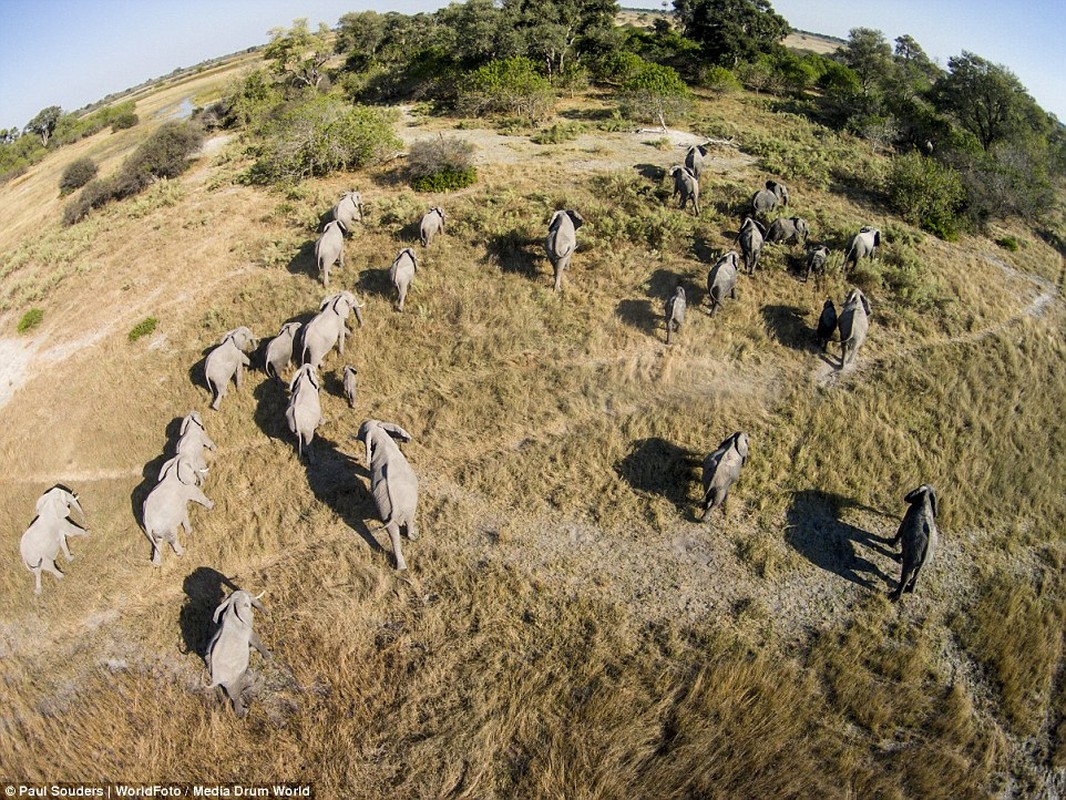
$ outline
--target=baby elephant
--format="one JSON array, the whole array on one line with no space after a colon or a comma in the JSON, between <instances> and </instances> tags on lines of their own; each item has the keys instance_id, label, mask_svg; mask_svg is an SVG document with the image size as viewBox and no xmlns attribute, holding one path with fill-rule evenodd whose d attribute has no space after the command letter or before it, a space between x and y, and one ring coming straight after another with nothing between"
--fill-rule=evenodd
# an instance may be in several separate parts
<instances>
[{"instance_id":1,"label":"baby elephant","mask_svg":"<svg viewBox=\"0 0 1066 800\"><path fill-rule=\"evenodd\" d=\"M938 540L938 533L935 521L937 513L937 500L934 488L927 484L923 484L908 494L904 499L910 505L891 544L896 545L902 543L902 570L899 584L890 595L891 600L898 601L903 592L913 592L921 568L932 559Z\"/></svg>"},{"instance_id":2,"label":"baby elephant","mask_svg":"<svg viewBox=\"0 0 1066 800\"><path fill-rule=\"evenodd\" d=\"M69 520L70 509L75 509L84 520L84 514L76 494L65 487L58 485L46 491L38 500L35 509L37 515L21 538L20 551L24 566L34 574L35 584L34 594L40 595L41 591L41 570L51 573L57 581L65 577L56 566L55 561L60 549L68 562L73 560L66 539L70 536L87 536L90 532Z\"/></svg>"},{"instance_id":3,"label":"baby elephant","mask_svg":"<svg viewBox=\"0 0 1066 800\"><path fill-rule=\"evenodd\" d=\"M750 276L754 276L763 244L765 230L762 225L750 217L746 217L740 228L737 239L740 246L745 266Z\"/></svg>"},{"instance_id":4,"label":"baby elephant","mask_svg":"<svg viewBox=\"0 0 1066 800\"><path fill-rule=\"evenodd\" d=\"M344 229L339 221L335 220L326 225L321 235L315 244L314 249L316 263L323 281L324 287L328 287L330 269L336 262L340 268L344 267Z\"/></svg>"},{"instance_id":5,"label":"baby elephant","mask_svg":"<svg viewBox=\"0 0 1066 800\"><path fill-rule=\"evenodd\" d=\"M545 249L548 257L552 264L555 279L554 288L556 292L561 291L563 273L569 268L572 256L577 247L576 230L584 224L584 219L576 210L567 209L554 212L550 220L548 232L545 242Z\"/></svg>"},{"instance_id":6,"label":"baby elephant","mask_svg":"<svg viewBox=\"0 0 1066 800\"><path fill-rule=\"evenodd\" d=\"M253 608L266 612L259 599L263 595L253 596L245 590L236 590L218 606L213 615L213 622L218 626L208 645L205 660L211 679L210 689L221 685L232 702L237 718L242 718L248 713L244 695L255 686L249 668L249 647L254 647L266 659L270 660L271 654L253 629Z\"/></svg>"},{"instance_id":7,"label":"baby elephant","mask_svg":"<svg viewBox=\"0 0 1066 800\"><path fill-rule=\"evenodd\" d=\"M283 382L282 373L291 365L295 338L302 325L298 322L288 322L282 325L277 335L271 339L266 348L264 369L267 375L277 378L278 382Z\"/></svg>"},{"instance_id":8,"label":"baby elephant","mask_svg":"<svg viewBox=\"0 0 1066 800\"><path fill-rule=\"evenodd\" d=\"M218 346L209 353L205 362L205 374L208 385L214 396L211 408L217 410L222 399L226 394L230 380L234 380L239 391L242 380L242 368L250 365L250 360L246 354L256 347L256 339L249 328L242 326L225 334Z\"/></svg>"},{"instance_id":9,"label":"baby elephant","mask_svg":"<svg viewBox=\"0 0 1066 800\"><path fill-rule=\"evenodd\" d=\"M674 165L670 169L668 174L674 179L674 187L672 196L680 196L679 208L684 209L687 204L691 203L695 215L699 216L700 212L699 196L700 192L698 177L687 167L679 165Z\"/></svg>"},{"instance_id":10,"label":"baby elephant","mask_svg":"<svg viewBox=\"0 0 1066 800\"><path fill-rule=\"evenodd\" d=\"M439 233L444 233L445 219L444 211L439 207L434 207L429 209L423 217L420 224L420 239L422 246L428 248L435 236Z\"/></svg>"},{"instance_id":11,"label":"baby elephant","mask_svg":"<svg viewBox=\"0 0 1066 800\"><path fill-rule=\"evenodd\" d=\"M809 234L809 225L806 220L801 217L782 218L775 220L770 226L766 235L766 242L771 243L781 242L787 244L795 243L804 244Z\"/></svg>"},{"instance_id":12,"label":"baby elephant","mask_svg":"<svg viewBox=\"0 0 1066 800\"><path fill-rule=\"evenodd\" d=\"M703 507L700 519L706 519L710 511L724 504L732 487L738 479L749 453L749 439L746 433L737 431L723 441L716 450L707 456L703 464Z\"/></svg>"},{"instance_id":13,"label":"baby elephant","mask_svg":"<svg viewBox=\"0 0 1066 800\"><path fill-rule=\"evenodd\" d=\"M824 271L829 257L829 249L824 245L812 246L808 249L804 281L809 280L812 271L820 273Z\"/></svg>"},{"instance_id":14,"label":"baby elephant","mask_svg":"<svg viewBox=\"0 0 1066 800\"><path fill-rule=\"evenodd\" d=\"M417 257L411 248L404 248L396 257L389 269L389 278L398 291L398 311L403 312L406 295L414 278L417 267Z\"/></svg>"},{"instance_id":15,"label":"baby elephant","mask_svg":"<svg viewBox=\"0 0 1066 800\"><path fill-rule=\"evenodd\" d=\"M678 285L674 294L666 301L665 308L666 342L667 345L671 344L672 333L675 329L679 331L684 321L687 307L686 294L683 286Z\"/></svg>"},{"instance_id":16,"label":"baby elephant","mask_svg":"<svg viewBox=\"0 0 1066 800\"><path fill-rule=\"evenodd\" d=\"M362 221L363 208L359 192L353 190L344 194L333 208L334 219L339 223L343 231L348 232L352 230L354 222Z\"/></svg>"},{"instance_id":17,"label":"baby elephant","mask_svg":"<svg viewBox=\"0 0 1066 800\"><path fill-rule=\"evenodd\" d=\"M349 408L354 408L356 399L357 389L357 370L350 365L345 365L343 372L343 387L345 396L348 400Z\"/></svg>"}]
</instances>

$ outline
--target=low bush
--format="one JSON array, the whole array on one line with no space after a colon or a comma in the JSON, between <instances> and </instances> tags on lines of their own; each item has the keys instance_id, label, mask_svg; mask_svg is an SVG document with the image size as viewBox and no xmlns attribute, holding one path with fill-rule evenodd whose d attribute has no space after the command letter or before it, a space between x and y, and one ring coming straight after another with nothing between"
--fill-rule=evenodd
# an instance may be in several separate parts
<instances>
[{"instance_id":1,"label":"low bush","mask_svg":"<svg viewBox=\"0 0 1066 800\"><path fill-rule=\"evenodd\" d=\"M945 240L957 239L960 221L958 215L965 198L965 192L959 176L953 169L916 153L911 153L893 158L886 180L886 192L893 207L906 221L922 228Z\"/></svg>"},{"instance_id":2,"label":"low bush","mask_svg":"<svg viewBox=\"0 0 1066 800\"><path fill-rule=\"evenodd\" d=\"M131 128L139 123L139 116L131 109L127 109L114 116L111 122L112 133L119 130Z\"/></svg>"},{"instance_id":3,"label":"low bush","mask_svg":"<svg viewBox=\"0 0 1066 800\"><path fill-rule=\"evenodd\" d=\"M88 157L84 157L72 162L63 172L59 183L59 187L62 194L66 195L80 188L96 177L98 169L95 163Z\"/></svg>"},{"instance_id":4,"label":"low bush","mask_svg":"<svg viewBox=\"0 0 1066 800\"><path fill-rule=\"evenodd\" d=\"M537 125L551 114L555 104L555 96L549 81L538 72L535 62L522 56L490 62L465 76L457 98L457 107L460 112L476 116L491 114L507 114L519 116L530 125Z\"/></svg>"},{"instance_id":5,"label":"low bush","mask_svg":"<svg viewBox=\"0 0 1066 800\"><path fill-rule=\"evenodd\" d=\"M135 325L128 333L128 339L131 343L136 341L144 336L151 334L156 329L158 322L157 318L150 316Z\"/></svg>"},{"instance_id":6,"label":"low bush","mask_svg":"<svg viewBox=\"0 0 1066 800\"><path fill-rule=\"evenodd\" d=\"M447 139L441 136L436 138L417 141L411 145L407 161L408 173L413 187L416 191L427 192L449 191L471 185L476 182L477 172L472 163L474 147L471 143L458 139Z\"/></svg>"},{"instance_id":7,"label":"low bush","mask_svg":"<svg viewBox=\"0 0 1066 800\"><path fill-rule=\"evenodd\" d=\"M39 326L43 319L44 311L38 308L33 308L26 312L17 324L17 330L20 334L25 333Z\"/></svg>"},{"instance_id":8,"label":"low bush","mask_svg":"<svg viewBox=\"0 0 1066 800\"><path fill-rule=\"evenodd\" d=\"M1017 252L1020 246L1018 239L1013 236L1006 236L996 240L996 244L1010 252Z\"/></svg>"},{"instance_id":9,"label":"low bush","mask_svg":"<svg viewBox=\"0 0 1066 800\"><path fill-rule=\"evenodd\" d=\"M542 130L530 138L532 142L538 144L559 144L571 141L587 131L587 126L581 123L557 123L550 127Z\"/></svg>"}]
</instances>

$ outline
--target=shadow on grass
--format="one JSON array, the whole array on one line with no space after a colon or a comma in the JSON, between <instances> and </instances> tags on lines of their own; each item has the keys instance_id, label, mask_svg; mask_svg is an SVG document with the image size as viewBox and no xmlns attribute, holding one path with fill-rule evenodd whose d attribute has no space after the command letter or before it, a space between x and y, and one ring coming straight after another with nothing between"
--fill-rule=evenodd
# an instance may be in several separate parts
<instances>
[{"instance_id":1,"label":"shadow on grass","mask_svg":"<svg viewBox=\"0 0 1066 800\"><path fill-rule=\"evenodd\" d=\"M309 486L317 499L328 507L362 538L372 551L382 552L386 550L376 540L367 521L376 519L376 507L365 483L369 478L368 470L358 464L354 458L342 452L334 441L316 436L311 444L314 454L314 461L305 461L306 472Z\"/></svg>"},{"instance_id":2,"label":"shadow on grass","mask_svg":"<svg viewBox=\"0 0 1066 800\"><path fill-rule=\"evenodd\" d=\"M543 248L543 241L539 239L531 239L524 231L513 230L506 233L494 236L489 239L486 246L488 260L495 262L502 272L516 274L536 281L540 276L539 266L546 260Z\"/></svg>"},{"instance_id":3,"label":"shadow on grass","mask_svg":"<svg viewBox=\"0 0 1066 800\"><path fill-rule=\"evenodd\" d=\"M320 280L318 267L314 251L316 240L310 240L304 243L285 267L292 275L304 275L316 281ZM335 271L340 268L335 265L330 271Z\"/></svg>"},{"instance_id":4,"label":"shadow on grass","mask_svg":"<svg viewBox=\"0 0 1066 800\"><path fill-rule=\"evenodd\" d=\"M614 468L619 477L638 492L664 497L691 520L697 520L687 495L689 484L693 479L693 470L702 464L702 456L659 437L653 437L635 441L629 454L615 464Z\"/></svg>"},{"instance_id":5,"label":"shadow on grass","mask_svg":"<svg viewBox=\"0 0 1066 800\"><path fill-rule=\"evenodd\" d=\"M804 351L810 349L814 339L815 331L807 326L803 319L804 310L796 306L774 305L768 305L760 310L769 333L780 343L795 350Z\"/></svg>"},{"instance_id":6,"label":"shadow on grass","mask_svg":"<svg viewBox=\"0 0 1066 800\"><path fill-rule=\"evenodd\" d=\"M222 587L227 586L231 591L237 591L240 587L227 577L213 568L201 566L184 578L183 587L186 597L179 614L179 623L185 648L183 654L194 653L202 658L206 656L208 644L217 626L212 619L215 610L227 596Z\"/></svg>"}]
</instances>

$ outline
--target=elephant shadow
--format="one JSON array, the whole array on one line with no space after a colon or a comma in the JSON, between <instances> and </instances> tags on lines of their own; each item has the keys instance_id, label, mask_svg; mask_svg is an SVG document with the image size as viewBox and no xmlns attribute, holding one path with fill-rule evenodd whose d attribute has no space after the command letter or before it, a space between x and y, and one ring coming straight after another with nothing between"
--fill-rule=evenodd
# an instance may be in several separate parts
<instances>
[{"instance_id":1,"label":"elephant shadow","mask_svg":"<svg viewBox=\"0 0 1066 800\"><path fill-rule=\"evenodd\" d=\"M698 234L693 239L692 252L698 261L705 264L712 264L727 251L720 248L712 247L709 240L705 236Z\"/></svg>"},{"instance_id":2,"label":"elephant shadow","mask_svg":"<svg viewBox=\"0 0 1066 800\"><path fill-rule=\"evenodd\" d=\"M636 441L628 454L614 465L615 472L637 492L662 496L680 510L689 509L690 520L696 520L688 494L689 485L694 479L694 470L702 464L702 456L659 437L653 437Z\"/></svg>"},{"instance_id":3,"label":"elephant shadow","mask_svg":"<svg viewBox=\"0 0 1066 800\"><path fill-rule=\"evenodd\" d=\"M334 370L320 372L321 388L324 392L341 398L347 400L344 390L343 381L343 374L344 364L339 362Z\"/></svg>"},{"instance_id":4,"label":"elephant shadow","mask_svg":"<svg viewBox=\"0 0 1066 800\"><path fill-rule=\"evenodd\" d=\"M892 581L871 557L877 556L898 561L898 555L890 549L892 538L881 537L841 521L838 517L838 509L849 507L862 508L856 504L836 495L816 490L805 490L794 493L787 515L786 542L816 566L836 574L849 581L871 590L878 589L877 580L887 584Z\"/></svg>"},{"instance_id":5,"label":"elephant shadow","mask_svg":"<svg viewBox=\"0 0 1066 800\"><path fill-rule=\"evenodd\" d=\"M667 172L665 168L661 166L652 164L643 163L633 166L637 173L642 177L657 184L661 183L665 179Z\"/></svg>"},{"instance_id":6,"label":"elephant shadow","mask_svg":"<svg viewBox=\"0 0 1066 800\"><path fill-rule=\"evenodd\" d=\"M289 400L287 385L280 382L275 378L271 377L260 382L253 392L256 404L253 416L256 424L262 432L271 439L284 441L292 439L285 416Z\"/></svg>"},{"instance_id":7,"label":"elephant shadow","mask_svg":"<svg viewBox=\"0 0 1066 800\"><path fill-rule=\"evenodd\" d=\"M421 239L421 219L407 223L400 228L394 233L394 238L407 246L414 246L415 243L420 243Z\"/></svg>"},{"instance_id":8,"label":"elephant shadow","mask_svg":"<svg viewBox=\"0 0 1066 800\"><path fill-rule=\"evenodd\" d=\"M680 274L672 270L657 269L644 284L651 298L623 300L617 304L615 314L625 323L649 335L654 334L659 328L663 319L665 304L679 285L685 289L687 301L690 306L697 304L696 288Z\"/></svg>"},{"instance_id":9,"label":"elephant shadow","mask_svg":"<svg viewBox=\"0 0 1066 800\"><path fill-rule=\"evenodd\" d=\"M768 330L773 337L780 343L786 346L797 350L804 351L809 349L816 333L814 329L808 328L804 320L805 311L799 307L782 305L769 305L762 308L761 313Z\"/></svg>"},{"instance_id":10,"label":"elephant shadow","mask_svg":"<svg viewBox=\"0 0 1066 800\"><path fill-rule=\"evenodd\" d=\"M381 552L385 550L374 536L366 521L376 516L375 504L362 479L370 477L368 471L357 463L353 457L343 453L335 442L316 435L312 443L313 458L305 461L308 484L317 500L327 506L363 539L373 552Z\"/></svg>"},{"instance_id":11,"label":"elephant shadow","mask_svg":"<svg viewBox=\"0 0 1066 800\"><path fill-rule=\"evenodd\" d=\"M662 318L662 314L655 311L652 301L647 299L627 299L619 302L616 307L615 313L622 321L646 334L651 335L655 333Z\"/></svg>"},{"instance_id":12,"label":"elephant shadow","mask_svg":"<svg viewBox=\"0 0 1066 800\"><path fill-rule=\"evenodd\" d=\"M521 275L533 279L537 279L539 262L546 258L532 249L537 242L529 237L524 231L512 230L508 232L491 237L486 244L487 260L497 264L501 272Z\"/></svg>"},{"instance_id":13,"label":"elephant shadow","mask_svg":"<svg viewBox=\"0 0 1066 800\"><path fill-rule=\"evenodd\" d=\"M368 268L360 272L359 279L356 286L359 292L365 295L375 295L388 299L396 292L389 277L389 269Z\"/></svg>"},{"instance_id":14,"label":"elephant shadow","mask_svg":"<svg viewBox=\"0 0 1066 800\"><path fill-rule=\"evenodd\" d=\"M201 565L184 579L183 587L186 597L179 613L179 624L184 644L183 654L193 653L205 659L210 638L214 634L215 624L212 619L214 612L226 597L223 586L228 587L232 591L237 591L240 587L229 578L212 568Z\"/></svg>"},{"instance_id":15,"label":"elephant shadow","mask_svg":"<svg viewBox=\"0 0 1066 800\"><path fill-rule=\"evenodd\" d=\"M167 443L163 453L145 464L142 470L142 480L132 491L130 496L131 510L134 518L143 530L143 507L144 501L158 482L159 472L163 464L175 454L183 417L176 417L167 425L166 432Z\"/></svg>"},{"instance_id":16,"label":"elephant shadow","mask_svg":"<svg viewBox=\"0 0 1066 800\"><path fill-rule=\"evenodd\" d=\"M306 241L300 248L287 264L286 268L292 275L305 275L315 280L318 280L318 267L314 252L315 248L315 241ZM331 218L333 212L329 212Z\"/></svg>"},{"instance_id":17,"label":"elephant shadow","mask_svg":"<svg viewBox=\"0 0 1066 800\"><path fill-rule=\"evenodd\" d=\"M208 401L213 400L213 393L207 381L206 374L206 362L207 356L221 343L217 341L204 348L201 352L201 357L189 367L187 374L192 385L205 389L208 393Z\"/></svg>"}]
</instances>

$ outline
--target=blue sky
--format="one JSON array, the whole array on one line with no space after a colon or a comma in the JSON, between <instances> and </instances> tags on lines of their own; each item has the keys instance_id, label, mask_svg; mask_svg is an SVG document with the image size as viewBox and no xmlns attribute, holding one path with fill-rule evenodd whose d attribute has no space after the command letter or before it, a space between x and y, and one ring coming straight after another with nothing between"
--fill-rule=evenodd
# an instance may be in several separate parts
<instances>
[{"instance_id":1,"label":"blue sky","mask_svg":"<svg viewBox=\"0 0 1066 800\"><path fill-rule=\"evenodd\" d=\"M298 17L334 25L343 13L371 8L412 13L446 5L439 0L385 0L375 3L352 0L51 0L0 0L0 127L24 126L41 108L55 104L72 111L109 94L204 60L267 42L269 28L289 25ZM1041 106L1066 122L1066 2L1060 0L993 2L989 0L887 0L775 0L772 5L796 28L843 37L855 26L880 28L890 41L908 32L942 65L965 49L1013 70ZM626 7L660 8L662 4L653 0L628 0Z\"/></svg>"}]
</instances>

